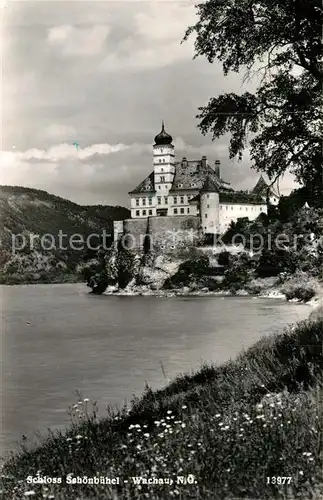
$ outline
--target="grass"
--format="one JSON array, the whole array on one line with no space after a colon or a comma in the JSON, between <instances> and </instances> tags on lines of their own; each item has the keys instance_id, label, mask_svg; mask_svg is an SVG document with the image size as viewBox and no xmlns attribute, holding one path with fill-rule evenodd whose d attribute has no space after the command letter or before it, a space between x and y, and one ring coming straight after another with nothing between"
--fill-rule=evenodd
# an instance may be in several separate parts
<instances>
[{"instance_id":1,"label":"grass","mask_svg":"<svg viewBox=\"0 0 323 500\"><path fill-rule=\"evenodd\" d=\"M21 451L7 460L3 469L3 496L15 500L26 498L81 499L154 500L171 498L212 500L255 499L318 499L323 493L322 462L322 377L323 357L322 350L323 328L322 315L310 319L271 337L265 337L235 359L220 366L205 365L196 373L179 376L164 389L153 391L148 387L142 397L134 400L131 410L124 409L118 413L110 412L107 418L100 420L90 401L82 399L71 408L71 426L64 432L51 433L35 448L24 445ZM104 476L120 478L121 485L66 484L65 479L69 473L82 477ZM133 485L131 477L170 478L175 482L170 485ZM27 476L36 476L38 471L41 476L62 477L62 484L26 484ZM273 478L268 485L267 477L288 477L291 484L273 484ZM176 477L191 478L193 483L177 484Z\"/></svg>"}]
</instances>

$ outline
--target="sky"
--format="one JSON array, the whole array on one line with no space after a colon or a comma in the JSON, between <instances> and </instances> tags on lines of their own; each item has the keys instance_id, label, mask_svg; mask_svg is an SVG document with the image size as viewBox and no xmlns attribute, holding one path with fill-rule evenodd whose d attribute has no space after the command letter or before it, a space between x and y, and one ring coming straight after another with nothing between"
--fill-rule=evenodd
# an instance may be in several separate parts
<instances>
[{"instance_id":1,"label":"sky","mask_svg":"<svg viewBox=\"0 0 323 500\"><path fill-rule=\"evenodd\" d=\"M203 136L197 127L198 106L206 105L211 97L230 91L239 93L256 88L257 82L253 80L242 84L243 74L235 74L224 77L220 63L209 64L204 58L194 59L194 37L181 44L186 28L197 21L195 2L190 0L168 0L62 1L2 0L2 144L0 183L38 188L82 204L129 205L128 193L152 171L152 144L164 118L167 131L173 136L177 161L185 156L189 159L199 159L205 154L211 166L217 158L221 160L221 176L236 189L252 189L260 175L252 167L247 150L242 162L229 159L228 145L229 137L225 136L212 143L211 135ZM280 184L280 192L285 195L293 186L292 178L287 175Z\"/></svg>"}]
</instances>

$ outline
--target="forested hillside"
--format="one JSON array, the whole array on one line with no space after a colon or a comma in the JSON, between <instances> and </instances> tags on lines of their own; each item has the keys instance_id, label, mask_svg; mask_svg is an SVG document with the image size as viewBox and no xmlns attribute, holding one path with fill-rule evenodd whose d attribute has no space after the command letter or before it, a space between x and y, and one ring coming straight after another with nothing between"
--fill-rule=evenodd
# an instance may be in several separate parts
<instances>
[{"instance_id":1,"label":"forested hillside","mask_svg":"<svg viewBox=\"0 0 323 500\"><path fill-rule=\"evenodd\" d=\"M81 248L81 244L76 244L80 237L74 236L74 246L79 249L71 248L69 242L72 235L81 235L84 240L91 234L99 235L91 238L91 245L98 244L100 236L104 229L108 235L113 233L113 221L125 219L131 215L125 207L104 205L82 206L44 191L17 186L0 186L0 283L15 283L59 280L70 279L74 275L77 264L92 254L85 248ZM61 242L58 240L61 233Z\"/></svg>"}]
</instances>

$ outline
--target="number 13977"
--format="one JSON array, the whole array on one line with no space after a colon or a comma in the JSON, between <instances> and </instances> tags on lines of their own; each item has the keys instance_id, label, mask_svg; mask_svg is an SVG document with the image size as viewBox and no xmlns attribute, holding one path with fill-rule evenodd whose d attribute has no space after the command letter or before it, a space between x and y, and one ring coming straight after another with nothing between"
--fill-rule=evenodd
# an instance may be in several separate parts
<instances>
[{"instance_id":1,"label":"number 13977","mask_svg":"<svg viewBox=\"0 0 323 500\"><path fill-rule=\"evenodd\" d=\"M271 477L267 477L267 484L290 484L292 479L292 477L282 476L273 476Z\"/></svg>"}]
</instances>

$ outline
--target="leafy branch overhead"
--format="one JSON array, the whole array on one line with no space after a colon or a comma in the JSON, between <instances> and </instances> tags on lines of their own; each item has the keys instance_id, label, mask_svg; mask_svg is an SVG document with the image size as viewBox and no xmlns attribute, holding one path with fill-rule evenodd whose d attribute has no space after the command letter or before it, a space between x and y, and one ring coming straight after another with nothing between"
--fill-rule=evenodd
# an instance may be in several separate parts
<instances>
[{"instance_id":1,"label":"leafy branch overhead","mask_svg":"<svg viewBox=\"0 0 323 500\"><path fill-rule=\"evenodd\" d=\"M259 84L255 92L246 92L241 95L227 93L210 99L207 105L199 108L199 127L203 134L211 132L214 140L227 133L231 135L229 151L231 158L237 157L241 160L245 146L250 145L251 157L256 168L267 173L270 179L277 178L288 170L294 173L297 180L307 188L309 194L317 200L322 196L323 179L322 164L322 150L323 128L322 116L323 50L322 37L323 9L321 0L209 0L196 6L199 19L195 25L188 28L183 41L187 40L190 35L195 34L195 57L205 56L211 64L216 60L222 62L224 74L244 70L247 80L257 75Z\"/></svg>"}]
</instances>

